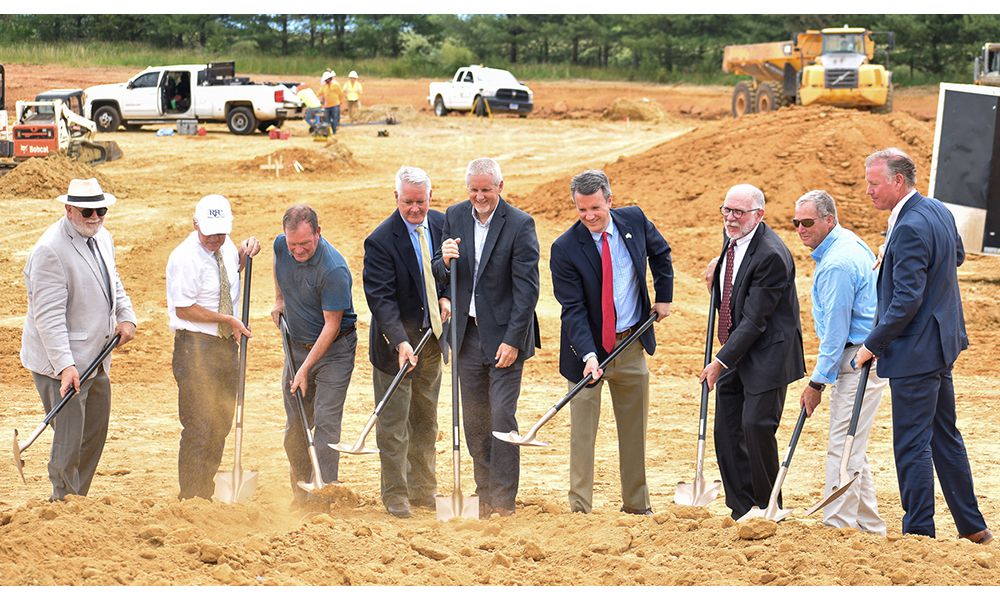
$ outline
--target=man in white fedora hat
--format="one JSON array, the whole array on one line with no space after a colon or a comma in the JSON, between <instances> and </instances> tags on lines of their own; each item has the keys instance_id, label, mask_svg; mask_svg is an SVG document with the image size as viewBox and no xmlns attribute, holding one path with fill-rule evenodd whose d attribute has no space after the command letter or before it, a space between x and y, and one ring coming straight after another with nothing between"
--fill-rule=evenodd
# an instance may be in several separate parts
<instances>
[{"instance_id":1,"label":"man in white fedora hat","mask_svg":"<svg viewBox=\"0 0 1000 600\"><path fill-rule=\"evenodd\" d=\"M56 199L65 205L66 215L48 228L30 252L24 271L28 302L20 355L23 366L31 372L46 411L51 410L71 388L77 392L51 422L54 434L48 470L53 489L51 500L61 500L68 494L87 495L102 453L109 424L111 391L108 374L111 363L110 353L88 379L81 382L80 374L93 362L116 333L121 335L119 347L134 338L137 318L117 272L112 237L102 225L109 206L115 205L116 197L103 192L98 180L92 179L72 179L67 192Z\"/></svg>"}]
</instances>

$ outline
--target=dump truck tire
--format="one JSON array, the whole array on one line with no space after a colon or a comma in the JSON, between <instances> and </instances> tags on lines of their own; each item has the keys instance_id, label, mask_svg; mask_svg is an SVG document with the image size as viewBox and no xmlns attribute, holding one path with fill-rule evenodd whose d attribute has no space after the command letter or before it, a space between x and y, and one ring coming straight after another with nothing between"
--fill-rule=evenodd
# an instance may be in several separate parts
<instances>
[{"instance_id":1,"label":"dump truck tire","mask_svg":"<svg viewBox=\"0 0 1000 600\"><path fill-rule=\"evenodd\" d=\"M766 113L777 109L779 105L777 95L771 84L764 82L759 85L756 91L754 106L757 113Z\"/></svg>"},{"instance_id":2,"label":"dump truck tire","mask_svg":"<svg viewBox=\"0 0 1000 600\"><path fill-rule=\"evenodd\" d=\"M737 118L750 113L754 112L753 94L750 85L746 82L739 82L734 89L732 99L732 115Z\"/></svg>"}]
</instances>

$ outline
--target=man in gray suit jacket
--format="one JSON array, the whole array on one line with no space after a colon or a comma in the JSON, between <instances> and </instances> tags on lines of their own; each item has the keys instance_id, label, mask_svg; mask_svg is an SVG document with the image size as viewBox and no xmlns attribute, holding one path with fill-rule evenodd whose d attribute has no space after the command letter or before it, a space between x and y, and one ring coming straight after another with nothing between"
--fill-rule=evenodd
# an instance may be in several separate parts
<instances>
[{"instance_id":1,"label":"man in gray suit jacket","mask_svg":"<svg viewBox=\"0 0 1000 600\"><path fill-rule=\"evenodd\" d=\"M46 411L51 410L72 387L77 392L51 423L54 435L48 471L53 488L51 500L61 500L68 494L87 495L106 439L110 414L110 354L87 381L80 381L80 374L97 358L101 350L116 333L121 335L120 346L134 338L136 318L116 269L113 240L103 225L108 208L117 201L113 195L104 193L96 179L73 179L67 194L56 198L65 205L66 215L47 229L31 251L24 270L28 302L20 356L23 366L30 370Z\"/></svg>"},{"instance_id":2,"label":"man in gray suit jacket","mask_svg":"<svg viewBox=\"0 0 1000 600\"><path fill-rule=\"evenodd\" d=\"M491 431L517 431L515 414L524 361L533 355L535 347L540 347L537 319L534 311L539 295L539 248L533 219L526 213L508 204L502 199L503 181L499 165L492 158L472 160L467 169L466 178L469 200L448 207L442 234L444 242L432 261L434 276L439 283L449 286L451 266L457 263L457 290L448 289L442 296L450 298L459 343L453 350L460 376L463 419L468 447L472 456L481 518L488 518L492 512L505 516L513 515L519 479L519 447L493 438Z\"/></svg>"}]
</instances>

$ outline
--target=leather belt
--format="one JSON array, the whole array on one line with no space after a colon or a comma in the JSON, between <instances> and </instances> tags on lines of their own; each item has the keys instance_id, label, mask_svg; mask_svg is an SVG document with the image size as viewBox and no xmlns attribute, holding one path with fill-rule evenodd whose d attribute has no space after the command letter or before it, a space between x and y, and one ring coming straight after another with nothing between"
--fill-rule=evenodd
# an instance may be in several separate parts
<instances>
[{"instance_id":1,"label":"leather belt","mask_svg":"<svg viewBox=\"0 0 1000 600\"><path fill-rule=\"evenodd\" d=\"M626 338L630 335L637 329L633 326L626 329L626 330L616 333L616 341L620 341Z\"/></svg>"},{"instance_id":2,"label":"leather belt","mask_svg":"<svg viewBox=\"0 0 1000 600\"><path fill-rule=\"evenodd\" d=\"M338 334L334 341L344 336L356 331L356 323L346 329L342 329ZM299 344L306 349L310 349L315 345L315 341L307 344Z\"/></svg>"}]
</instances>

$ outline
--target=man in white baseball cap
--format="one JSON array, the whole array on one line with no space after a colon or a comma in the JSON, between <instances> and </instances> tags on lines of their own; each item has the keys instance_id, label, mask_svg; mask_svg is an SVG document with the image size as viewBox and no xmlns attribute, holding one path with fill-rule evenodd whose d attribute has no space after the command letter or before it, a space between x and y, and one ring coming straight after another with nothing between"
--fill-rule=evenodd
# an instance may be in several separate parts
<instances>
[{"instance_id":1,"label":"man in white baseball cap","mask_svg":"<svg viewBox=\"0 0 1000 600\"><path fill-rule=\"evenodd\" d=\"M194 230L171 252L166 269L167 302L170 328L174 333L173 372L178 388L178 412L182 427L178 459L180 499L199 497L211 499L215 488L214 477L219 467L233 419L238 382L238 351L240 336L252 334L238 316L241 272L248 256L256 256L261 246L254 237L246 238L237 249L230 237L233 219L230 203L223 195L211 194L202 198L196 205L193 222Z\"/></svg>"},{"instance_id":2,"label":"man in white baseball cap","mask_svg":"<svg viewBox=\"0 0 1000 600\"><path fill-rule=\"evenodd\" d=\"M81 381L80 374L95 361L116 333L120 335L119 347L132 340L135 334L136 317L117 271L112 235L102 226L108 208L116 203L116 197L103 191L98 180L92 179L72 179L67 192L56 199L65 205L65 215L46 230L30 252L24 271L28 302L20 355L23 366L30 371L47 413L72 389L76 392L51 423L54 433L48 470L53 489L50 500L61 500L67 495L87 495L107 437L110 413L111 389L108 375L112 356L107 356L88 379Z\"/></svg>"}]
</instances>

